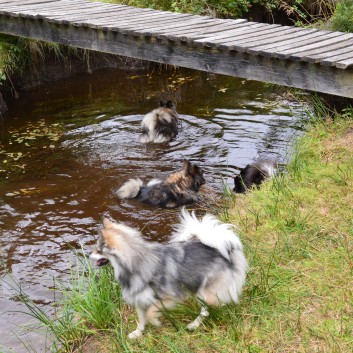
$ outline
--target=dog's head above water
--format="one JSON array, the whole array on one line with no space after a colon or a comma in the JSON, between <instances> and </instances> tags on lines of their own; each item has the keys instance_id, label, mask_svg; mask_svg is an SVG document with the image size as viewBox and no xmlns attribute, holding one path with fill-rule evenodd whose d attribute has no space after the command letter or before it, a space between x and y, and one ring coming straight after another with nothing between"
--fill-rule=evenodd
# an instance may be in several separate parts
<instances>
[{"instance_id":1,"label":"dog's head above water","mask_svg":"<svg viewBox=\"0 0 353 353\"><path fill-rule=\"evenodd\" d=\"M187 160L183 160L182 169L172 174L167 177L166 182L172 184L180 184L183 188L197 192L199 191L200 187L206 183L206 181L203 176L204 172L200 167L194 164Z\"/></svg>"}]
</instances>

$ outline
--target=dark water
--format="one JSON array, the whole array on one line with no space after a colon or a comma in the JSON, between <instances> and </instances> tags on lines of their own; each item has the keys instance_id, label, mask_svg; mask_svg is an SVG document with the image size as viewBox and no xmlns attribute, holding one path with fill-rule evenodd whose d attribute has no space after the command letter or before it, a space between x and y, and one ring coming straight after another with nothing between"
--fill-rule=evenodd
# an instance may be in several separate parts
<instances>
[{"instance_id":1,"label":"dark water","mask_svg":"<svg viewBox=\"0 0 353 353\"><path fill-rule=\"evenodd\" d=\"M111 70L103 70L91 75L84 75L43 86L21 95L20 99L9 103L10 113L2 120L0 153L0 259L0 275L5 279L0 288L0 352L7 351L4 347L11 347L17 352L25 351L19 340L28 341L24 329L17 326L29 321L28 317L9 311L24 310L16 299L16 293L11 287L13 278L36 303L50 307L56 293L51 290L54 277L68 278L72 248L89 248L93 243L100 217L104 212L134 227L144 228L144 234L150 239L165 240L177 218L176 211L166 211L139 204L134 200L120 201L112 194L112 190L129 178L139 176L144 180L164 176L180 167L185 157L205 168L207 184L205 193L216 196L222 192L223 182L232 186L232 178L240 168L260 157L274 158L285 164L291 142L298 133L304 115L301 108L292 102L280 98L265 84L186 70L171 72L156 71L133 73ZM144 114L155 108L161 99L171 99L175 102L182 121L182 130L175 141L159 145L141 145L138 141L139 125ZM43 341L35 336L33 347L44 352Z\"/></svg>"}]
</instances>

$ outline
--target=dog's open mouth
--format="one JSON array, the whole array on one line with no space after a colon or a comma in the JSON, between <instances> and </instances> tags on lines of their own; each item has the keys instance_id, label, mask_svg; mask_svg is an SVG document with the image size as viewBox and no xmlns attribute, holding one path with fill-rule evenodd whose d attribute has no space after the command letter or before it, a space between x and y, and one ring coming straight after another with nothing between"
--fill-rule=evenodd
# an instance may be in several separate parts
<instances>
[{"instance_id":1,"label":"dog's open mouth","mask_svg":"<svg viewBox=\"0 0 353 353\"><path fill-rule=\"evenodd\" d=\"M109 260L105 258L102 258L96 261L96 266L100 266L98 267L106 265L110 262Z\"/></svg>"}]
</instances>

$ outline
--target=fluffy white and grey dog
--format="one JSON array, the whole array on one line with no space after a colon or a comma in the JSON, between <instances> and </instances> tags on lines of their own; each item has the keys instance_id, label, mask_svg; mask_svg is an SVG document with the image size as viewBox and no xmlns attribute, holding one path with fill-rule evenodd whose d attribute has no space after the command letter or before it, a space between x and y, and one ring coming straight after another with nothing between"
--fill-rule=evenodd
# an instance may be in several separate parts
<instances>
[{"instance_id":1,"label":"fluffy white and grey dog","mask_svg":"<svg viewBox=\"0 0 353 353\"><path fill-rule=\"evenodd\" d=\"M129 334L129 338L136 338L141 336L148 321L157 326L161 325L159 319L162 310L182 302L190 295L197 296L202 304L200 315L186 327L191 330L199 327L204 317L208 316L207 305L221 305L225 303L238 302L244 285L246 276L247 264L243 251L242 243L230 224L221 223L214 215L207 214L200 220L183 209L180 216L181 220L180 224L175 227L175 231L168 244L144 241L140 232L123 224L116 223L104 218L95 250L91 253L90 258L96 261L96 265L100 266L111 263L117 280L121 284L123 299L128 303L136 308L138 317L137 329Z\"/></svg>"},{"instance_id":2,"label":"fluffy white and grey dog","mask_svg":"<svg viewBox=\"0 0 353 353\"><path fill-rule=\"evenodd\" d=\"M162 143L170 141L172 138L176 137L178 133L178 129L179 117L176 111L174 104L170 101L165 102L161 101L160 103L160 107L156 109L145 115L141 123L142 133L139 137L139 141L143 143Z\"/></svg>"}]
</instances>

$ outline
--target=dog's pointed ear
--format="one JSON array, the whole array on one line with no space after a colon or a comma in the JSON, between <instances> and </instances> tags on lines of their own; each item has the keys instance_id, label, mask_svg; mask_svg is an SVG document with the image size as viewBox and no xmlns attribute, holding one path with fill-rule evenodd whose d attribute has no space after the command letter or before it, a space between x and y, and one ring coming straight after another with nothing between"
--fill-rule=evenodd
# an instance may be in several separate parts
<instances>
[{"instance_id":1,"label":"dog's pointed ear","mask_svg":"<svg viewBox=\"0 0 353 353\"><path fill-rule=\"evenodd\" d=\"M189 169L188 171L191 176L195 176L199 171L199 167L197 165L191 164L190 163Z\"/></svg>"},{"instance_id":2,"label":"dog's pointed ear","mask_svg":"<svg viewBox=\"0 0 353 353\"><path fill-rule=\"evenodd\" d=\"M111 226L113 223L112 221L107 218L108 217L103 216L102 219L102 224L103 228L107 228Z\"/></svg>"},{"instance_id":3,"label":"dog's pointed ear","mask_svg":"<svg viewBox=\"0 0 353 353\"><path fill-rule=\"evenodd\" d=\"M182 171L186 174L190 173L189 172L189 169L191 164L188 160L184 159L183 162L182 167Z\"/></svg>"},{"instance_id":4,"label":"dog's pointed ear","mask_svg":"<svg viewBox=\"0 0 353 353\"><path fill-rule=\"evenodd\" d=\"M164 107L165 105L166 104L162 101L160 101L160 107Z\"/></svg>"}]
</instances>

